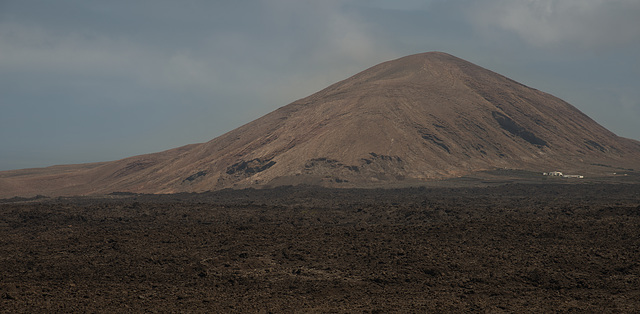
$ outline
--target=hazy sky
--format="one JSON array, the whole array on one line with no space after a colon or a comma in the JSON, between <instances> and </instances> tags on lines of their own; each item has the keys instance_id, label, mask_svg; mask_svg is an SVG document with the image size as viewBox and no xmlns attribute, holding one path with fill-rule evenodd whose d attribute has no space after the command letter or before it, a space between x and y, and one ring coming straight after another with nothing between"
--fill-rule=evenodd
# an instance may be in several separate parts
<instances>
[{"instance_id":1,"label":"hazy sky","mask_svg":"<svg viewBox=\"0 0 640 314\"><path fill-rule=\"evenodd\" d=\"M276 109L381 62L425 51L444 51L564 99L618 135L640 140L640 1L636 0L318 0L245 0L241 1L139 0L0 0L0 170L119 159L209 140Z\"/></svg>"}]
</instances>

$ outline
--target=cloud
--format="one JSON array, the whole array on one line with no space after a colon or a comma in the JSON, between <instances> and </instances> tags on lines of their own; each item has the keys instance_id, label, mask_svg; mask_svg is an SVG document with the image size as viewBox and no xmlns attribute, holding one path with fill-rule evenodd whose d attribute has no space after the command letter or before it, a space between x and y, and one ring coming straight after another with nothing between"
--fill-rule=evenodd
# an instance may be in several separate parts
<instances>
[{"instance_id":1,"label":"cloud","mask_svg":"<svg viewBox=\"0 0 640 314\"><path fill-rule=\"evenodd\" d=\"M422 10L428 8L431 4L433 2L438 0L397 0L393 1L383 0L367 0L361 1L363 5L382 9L393 10L407 11Z\"/></svg>"},{"instance_id":2,"label":"cloud","mask_svg":"<svg viewBox=\"0 0 640 314\"><path fill-rule=\"evenodd\" d=\"M233 62L221 62L220 69L224 69L239 86L248 87L246 83L253 83L250 91L267 97L266 102L279 105L284 105L300 97L306 96L338 80L344 79L376 63L384 61L395 54L385 45L378 40L366 22L344 8L351 0L311 1L279 0L262 0L255 3L260 6L261 13L251 25L242 25L238 28L212 31L209 38L212 54L221 59L230 58Z\"/></svg>"},{"instance_id":3,"label":"cloud","mask_svg":"<svg viewBox=\"0 0 640 314\"><path fill-rule=\"evenodd\" d=\"M555 46L564 44L573 45L578 45L582 48L610 49L615 47L636 44L640 35L640 1L634 0L491 0L489 1L474 1L468 8L466 12L471 18L471 22L485 31L490 31L498 29L514 33L527 43L536 47Z\"/></svg>"},{"instance_id":4,"label":"cloud","mask_svg":"<svg viewBox=\"0 0 640 314\"><path fill-rule=\"evenodd\" d=\"M318 89L318 84L327 84L350 75L374 63L383 61L394 54L378 42L364 22L355 15L347 13L343 7L352 0L337 0L310 2L287 0L256 0L249 2L215 5L205 2L190 2L193 6L164 3L168 7L160 12L154 11L146 12L144 7L120 8L117 15L108 12L99 4L81 4L82 12L56 22L42 8L30 11L25 9L21 16L0 21L0 67L22 73L32 73L36 76L56 76L63 80L105 80L126 81L135 86L153 89L187 91L213 96L217 93L236 93L246 95L248 91L273 95L272 101L288 101ZM49 8L63 15L65 5ZM137 14L145 11L146 20L136 22ZM189 16L198 16L197 22L190 22Z\"/></svg>"},{"instance_id":5,"label":"cloud","mask_svg":"<svg viewBox=\"0 0 640 314\"><path fill-rule=\"evenodd\" d=\"M188 51L167 51L157 50L152 47L136 43L126 38L112 38L103 34L88 35L72 32L61 34L49 31L43 27L35 26L13 25L5 23L0 26L0 68L10 71L40 75L49 75L56 76L63 80L76 78L93 79L115 79L158 89L181 89L196 87L202 89L206 86L214 85L217 80L206 61L190 55Z\"/></svg>"}]
</instances>

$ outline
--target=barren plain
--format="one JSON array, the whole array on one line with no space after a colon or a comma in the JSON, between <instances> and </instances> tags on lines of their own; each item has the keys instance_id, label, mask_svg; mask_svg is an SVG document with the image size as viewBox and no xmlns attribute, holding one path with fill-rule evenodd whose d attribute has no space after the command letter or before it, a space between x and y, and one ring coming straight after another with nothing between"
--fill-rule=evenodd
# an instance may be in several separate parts
<instances>
[{"instance_id":1,"label":"barren plain","mask_svg":"<svg viewBox=\"0 0 640 314\"><path fill-rule=\"evenodd\" d=\"M6 199L0 203L0 312L24 313L45 312L255 312L262 313L305 312L331 313L444 312L536 313L549 312L636 313L640 311L640 185L631 183L572 183L554 180L542 183L489 185L463 188L429 187L394 189L333 189L303 186L160 195L117 193L102 197L67 197L28 199Z\"/></svg>"}]
</instances>

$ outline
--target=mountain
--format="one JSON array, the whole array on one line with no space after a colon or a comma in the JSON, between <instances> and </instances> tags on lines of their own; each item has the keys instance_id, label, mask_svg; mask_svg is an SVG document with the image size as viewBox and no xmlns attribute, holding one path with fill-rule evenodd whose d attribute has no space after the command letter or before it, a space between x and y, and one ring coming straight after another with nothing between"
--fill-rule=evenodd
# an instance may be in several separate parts
<instances>
[{"instance_id":1,"label":"mountain","mask_svg":"<svg viewBox=\"0 0 640 314\"><path fill-rule=\"evenodd\" d=\"M563 100L524 85L466 61L442 52L431 52L404 57L377 65L205 143L189 145L167 151L108 162L0 172L0 198L21 195L69 195L102 194L118 191L153 193L195 192L227 188L258 187L288 184L312 184L341 187L365 187L410 184L462 176L481 171L506 168L539 171L563 170L595 173L609 167L637 167L640 159L640 142L618 137Z\"/></svg>"}]
</instances>

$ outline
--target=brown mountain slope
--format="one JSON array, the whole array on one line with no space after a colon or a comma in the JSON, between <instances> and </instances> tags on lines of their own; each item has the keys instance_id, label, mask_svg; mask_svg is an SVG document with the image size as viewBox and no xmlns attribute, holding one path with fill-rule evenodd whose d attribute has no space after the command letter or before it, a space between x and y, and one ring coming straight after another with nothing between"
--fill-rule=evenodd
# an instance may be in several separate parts
<instances>
[{"instance_id":1,"label":"brown mountain slope","mask_svg":"<svg viewBox=\"0 0 640 314\"><path fill-rule=\"evenodd\" d=\"M0 197L41 194L49 195L96 194L123 191L155 193L202 191L225 188L304 183L350 187L363 187L400 181L414 182L460 176L478 171L505 168L546 171L555 169L588 172L591 164L603 163L626 167L635 166L640 157L640 143L616 136L569 104L557 98L445 53L432 52L409 56L380 64L203 144L195 144L159 153L133 157L113 162L0 172Z\"/></svg>"}]
</instances>

